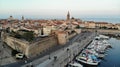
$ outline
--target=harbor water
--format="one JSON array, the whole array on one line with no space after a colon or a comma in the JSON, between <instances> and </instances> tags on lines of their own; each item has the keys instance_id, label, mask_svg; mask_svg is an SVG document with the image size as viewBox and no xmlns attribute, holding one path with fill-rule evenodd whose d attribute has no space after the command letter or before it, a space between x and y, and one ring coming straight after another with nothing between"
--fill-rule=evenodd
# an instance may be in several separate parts
<instances>
[{"instance_id":1,"label":"harbor water","mask_svg":"<svg viewBox=\"0 0 120 67\"><path fill-rule=\"evenodd\" d=\"M99 67L120 67L120 40L119 40L115 38L112 38L107 41L112 45L113 48L109 49L106 53L107 54L104 58L100 63L98 66Z\"/></svg>"}]
</instances>

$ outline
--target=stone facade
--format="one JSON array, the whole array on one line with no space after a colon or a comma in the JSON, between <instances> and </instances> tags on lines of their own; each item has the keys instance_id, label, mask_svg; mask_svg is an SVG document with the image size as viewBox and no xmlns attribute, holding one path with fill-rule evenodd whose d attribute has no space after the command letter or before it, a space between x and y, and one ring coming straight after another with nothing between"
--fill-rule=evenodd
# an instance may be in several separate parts
<instances>
[{"instance_id":1,"label":"stone facade","mask_svg":"<svg viewBox=\"0 0 120 67\"><path fill-rule=\"evenodd\" d=\"M115 30L105 29L107 30L102 29L84 29L81 31L86 31L95 32L97 30L97 33L106 34L119 34L120 32L120 30Z\"/></svg>"},{"instance_id":2,"label":"stone facade","mask_svg":"<svg viewBox=\"0 0 120 67\"><path fill-rule=\"evenodd\" d=\"M12 37L7 34L2 32L1 35L1 37L3 41L4 42L13 49L23 53L24 54L26 54L26 50L29 46L29 42L22 40Z\"/></svg>"},{"instance_id":3,"label":"stone facade","mask_svg":"<svg viewBox=\"0 0 120 67\"><path fill-rule=\"evenodd\" d=\"M90 21L85 24L89 25L85 28L95 28L95 23L96 22Z\"/></svg>"},{"instance_id":4,"label":"stone facade","mask_svg":"<svg viewBox=\"0 0 120 67\"><path fill-rule=\"evenodd\" d=\"M63 31L59 31L57 34L59 44L62 45L66 44L66 43L68 40L68 33Z\"/></svg>"},{"instance_id":5,"label":"stone facade","mask_svg":"<svg viewBox=\"0 0 120 67\"><path fill-rule=\"evenodd\" d=\"M52 33L52 35L56 36L58 41L59 46L60 45L62 45L67 44L65 43L69 41L69 39L68 33L69 32L65 31L53 30Z\"/></svg>"},{"instance_id":6,"label":"stone facade","mask_svg":"<svg viewBox=\"0 0 120 67\"><path fill-rule=\"evenodd\" d=\"M106 22L96 22L96 27L100 28L101 27L107 27L108 25L108 23Z\"/></svg>"},{"instance_id":7,"label":"stone facade","mask_svg":"<svg viewBox=\"0 0 120 67\"><path fill-rule=\"evenodd\" d=\"M32 57L38 55L43 52L50 49L52 47L56 45L57 45L57 38L53 36L40 40L36 41L35 43L31 43L20 39L17 39L6 34L2 32L2 34L1 34L3 42L4 42L13 49L18 51L24 54L28 57Z\"/></svg>"},{"instance_id":8,"label":"stone facade","mask_svg":"<svg viewBox=\"0 0 120 67\"><path fill-rule=\"evenodd\" d=\"M25 53L28 53L26 55L30 57L31 56L35 56L41 54L41 53L47 51L45 50L49 50L52 46L53 47L57 45L57 38L53 36L51 37L49 37L45 39L41 40L31 44L30 45L27 51L29 51Z\"/></svg>"},{"instance_id":9,"label":"stone facade","mask_svg":"<svg viewBox=\"0 0 120 67\"><path fill-rule=\"evenodd\" d=\"M98 33L107 34L119 34L120 32L119 30L97 30Z\"/></svg>"},{"instance_id":10,"label":"stone facade","mask_svg":"<svg viewBox=\"0 0 120 67\"><path fill-rule=\"evenodd\" d=\"M47 27L43 28L43 31L44 35L50 35L51 34L52 26L45 26Z\"/></svg>"},{"instance_id":11,"label":"stone facade","mask_svg":"<svg viewBox=\"0 0 120 67\"><path fill-rule=\"evenodd\" d=\"M61 45L65 45L69 40L71 38L77 34L75 33L73 33L68 35L68 32L66 31L53 31L56 32L52 35L41 39L41 38L37 40L30 42L20 39L15 38L11 36L9 36L9 34L4 32L3 31L1 35L3 42L4 42L13 49L18 51L26 55L26 57L29 57L27 58L32 57L33 57L38 55L44 52L49 50L51 48L58 45L58 44ZM79 34L81 32L77 30L76 30Z\"/></svg>"}]
</instances>

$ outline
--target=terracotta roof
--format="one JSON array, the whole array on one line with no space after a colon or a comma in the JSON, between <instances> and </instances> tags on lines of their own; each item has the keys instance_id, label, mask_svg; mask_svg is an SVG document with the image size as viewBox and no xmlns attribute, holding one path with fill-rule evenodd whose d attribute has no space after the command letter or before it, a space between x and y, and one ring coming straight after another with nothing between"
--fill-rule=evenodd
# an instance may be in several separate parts
<instances>
[{"instance_id":1,"label":"terracotta roof","mask_svg":"<svg viewBox=\"0 0 120 67\"><path fill-rule=\"evenodd\" d=\"M96 22L96 24L109 24L106 22Z\"/></svg>"}]
</instances>

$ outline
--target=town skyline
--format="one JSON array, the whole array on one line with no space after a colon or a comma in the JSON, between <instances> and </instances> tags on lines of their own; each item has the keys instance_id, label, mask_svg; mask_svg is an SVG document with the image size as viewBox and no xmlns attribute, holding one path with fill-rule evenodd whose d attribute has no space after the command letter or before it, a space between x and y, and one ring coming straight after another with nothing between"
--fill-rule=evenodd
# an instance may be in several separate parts
<instances>
[{"instance_id":1,"label":"town skyline","mask_svg":"<svg viewBox=\"0 0 120 67\"><path fill-rule=\"evenodd\" d=\"M99 16L95 17L91 16L83 17L78 17L71 15L71 14L68 10L68 13L67 13L61 17L61 16L56 17L54 16L55 17L50 16L52 17L48 17L34 16L29 16L19 15L21 16L10 15L6 17L3 18L4 17L3 16L0 16L0 17L2 17L2 18L1 18L0 19L5 19L9 19L11 17L16 20L22 20L23 16L25 20L66 20L67 19L66 16L68 16L69 13L69 19L73 19L72 18L78 19L84 21L89 21L98 22L102 22L113 23L114 24L119 23L120 19L119 20L119 16Z\"/></svg>"},{"instance_id":2,"label":"town skyline","mask_svg":"<svg viewBox=\"0 0 120 67\"><path fill-rule=\"evenodd\" d=\"M98 67L118 67L120 66L119 61L120 55L119 51L120 47L120 7L120 0L0 0L0 67L89 67L93 66Z\"/></svg>"}]
</instances>

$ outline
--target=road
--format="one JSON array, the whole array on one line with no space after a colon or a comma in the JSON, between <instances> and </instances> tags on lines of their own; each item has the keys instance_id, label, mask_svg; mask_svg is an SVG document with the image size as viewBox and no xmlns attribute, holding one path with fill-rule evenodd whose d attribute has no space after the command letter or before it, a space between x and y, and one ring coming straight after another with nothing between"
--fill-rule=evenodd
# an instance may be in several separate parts
<instances>
[{"instance_id":1,"label":"road","mask_svg":"<svg viewBox=\"0 0 120 67\"><path fill-rule=\"evenodd\" d=\"M61 57L59 56L64 53L66 50L67 49L68 49L67 46L68 48L69 46L69 50L68 51L70 52L70 49L72 49L72 45L70 48L69 45L71 45L75 42L79 42L82 41L92 34L93 33L88 32L86 33L82 33L77 35L70 39L70 41L64 46L56 46L49 50L50 51L45 52L41 55L37 57L33 58L27 60L27 62L26 64L24 60L17 62L6 65L2 66L5 67L19 67L23 66L27 64L27 65L32 63L33 65L37 65L44 62L46 60L48 60L50 57L52 62L53 57L55 57L55 55L57 55L57 57ZM39 61L39 63L37 63L35 62L34 64L34 61ZM75 52L79 50L74 50ZM57 54L55 53L59 53L60 51L60 54ZM74 47L77 48L78 48L78 46ZM64 54L67 55L69 54ZM36 59L41 59L39 60ZM63 50L64 50L64 51L63 52ZM61 53L61 51L62 51L62 52ZM67 59L67 61L68 61L68 60ZM62 64L62 63L61 62L61 64ZM54 64L53 63L53 65L54 65ZM68 52L67 52L67 53L68 53ZM43 61L43 60L44 60L44 61Z\"/></svg>"},{"instance_id":2,"label":"road","mask_svg":"<svg viewBox=\"0 0 120 67\"><path fill-rule=\"evenodd\" d=\"M88 44L91 40L90 40L89 36L86 40L83 36L82 42L81 43L77 42L75 42L71 45L69 45L69 46L64 48L64 50L62 49L57 52L55 52L57 53L52 55L52 59L49 59L42 63L37 66L38 67L49 67L47 66L52 67L63 67L69 62L73 60L73 59L80 51L81 50L85 47L85 44ZM56 61L55 58L53 57L57 56L57 57ZM82 39L80 38L78 39L77 37L77 40ZM88 42L88 43L87 43L87 42Z\"/></svg>"},{"instance_id":3,"label":"road","mask_svg":"<svg viewBox=\"0 0 120 67\"><path fill-rule=\"evenodd\" d=\"M4 44L3 43L0 38L0 65L3 65L15 62L17 61L11 56L11 48L7 46Z\"/></svg>"},{"instance_id":4,"label":"road","mask_svg":"<svg viewBox=\"0 0 120 67\"><path fill-rule=\"evenodd\" d=\"M41 59L36 60L33 62L29 64L29 65L33 64L34 66L41 67L64 67L64 65L65 65L73 59L75 55L76 56L86 45L87 44L92 40L91 36L92 38L92 33L87 34L89 33L83 33L85 34L81 34L75 37L73 38L75 39L71 39L71 41L67 44L70 44L66 47L64 47L54 52L49 55L46 56ZM24 65L23 67L25 67Z\"/></svg>"}]
</instances>

